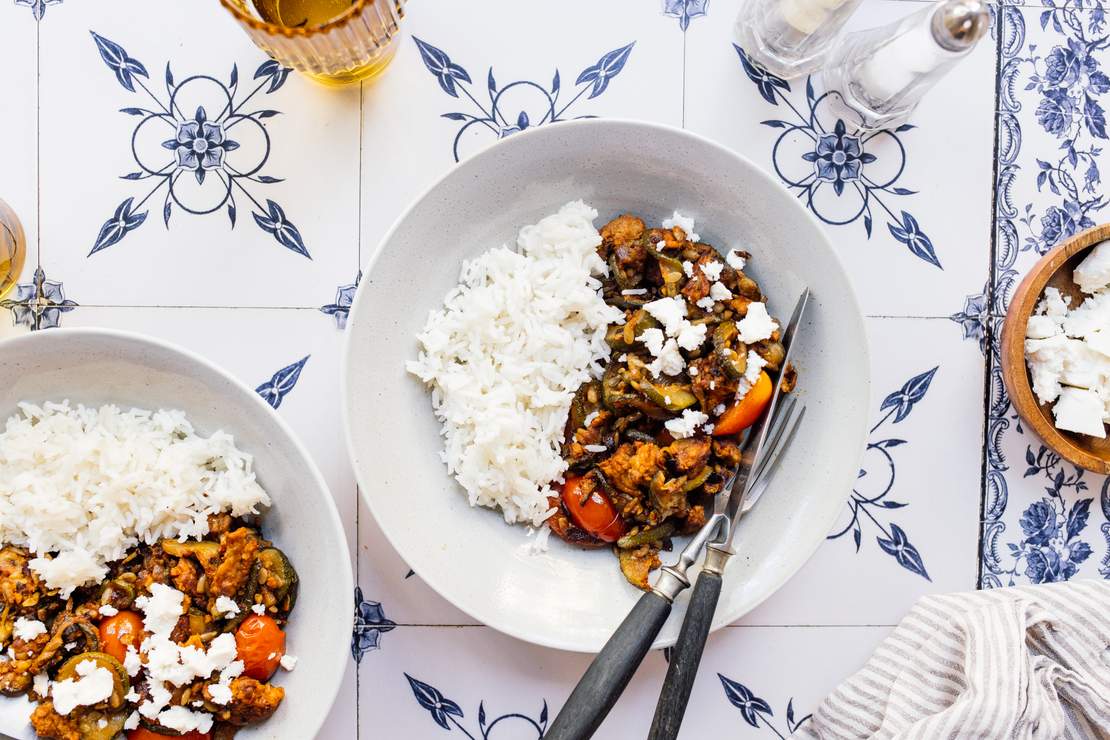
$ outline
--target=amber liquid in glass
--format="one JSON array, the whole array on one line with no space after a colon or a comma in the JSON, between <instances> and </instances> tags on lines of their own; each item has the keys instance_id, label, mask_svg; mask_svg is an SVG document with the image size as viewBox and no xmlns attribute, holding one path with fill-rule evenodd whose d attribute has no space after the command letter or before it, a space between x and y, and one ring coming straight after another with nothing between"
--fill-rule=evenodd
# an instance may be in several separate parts
<instances>
[{"instance_id":1,"label":"amber liquid in glass","mask_svg":"<svg viewBox=\"0 0 1110 740\"><path fill-rule=\"evenodd\" d=\"M0 299L6 297L17 284L24 265L26 253L26 246L22 230L17 221L12 224L7 223L6 215L14 216L0 200Z\"/></svg>"},{"instance_id":2,"label":"amber liquid in glass","mask_svg":"<svg viewBox=\"0 0 1110 740\"><path fill-rule=\"evenodd\" d=\"M351 0L251 0L261 18L271 23L288 27L308 27L319 26L340 15L354 4Z\"/></svg>"}]
</instances>

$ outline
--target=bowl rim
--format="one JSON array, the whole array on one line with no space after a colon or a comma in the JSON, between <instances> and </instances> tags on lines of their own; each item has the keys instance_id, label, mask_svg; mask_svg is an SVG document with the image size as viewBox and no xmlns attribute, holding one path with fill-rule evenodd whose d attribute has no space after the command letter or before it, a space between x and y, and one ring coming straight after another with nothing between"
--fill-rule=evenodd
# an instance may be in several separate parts
<instances>
[{"instance_id":1,"label":"bowl rim","mask_svg":"<svg viewBox=\"0 0 1110 740\"><path fill-rule=\"evenodd\" d=\"M1099 474L1110 474L1110 461L1093 454L1082 448L1055 426L1047 417L1034 393L1025 357L1025 328L1048 283L1070 259L1080 252L1110 238L1110 224L1101 224L1086 229L1060 242L1041 257L1026 274L1013 293L1003 323L1000 350L1000 361L1004 386L1016 412L1052 450L1073 464Z\"/></svg>"},{"instance_id":2,"label":"bowl rim","mask_svg":"<svg viewBox=\"0 0 1110 740\"><path fill-rule=\"evenodd\" d=\"M467 163L500 147L521 146L520 141L536 139L573 128L626 127L690 139L748 167L766 188L775 189L794 206L797 216L806 220L814 227L841 273L848 290L845 296L853 315L858 317L863 343L859 350L862 363L866 369L864 414L868 419L873 405L871 397L871 354L863 315L855 289L843 261L816 217L793 197L785 186L747 156L705 136L681 127L645 120L615 117L567 120L528 129L467 156L438 176L414 198L393 222L374 248L361 270L363 276L371 276L387 245L408 218L442 183ZM348 456L358 484L359 494L390 546L404 559L392 533L382 523L369 494L373 481L366 480L356 461L350 403L350 361L353 332L349 321L342 344L340 386L343 423ZM496 624L464 607L425 574L417 572L422 580L442 598L483 625L514 638L539 646L573 652L592 653L597 651L552 639L541 633L512 629L502 624ZM798 573L824 542L822 538L802 549L804 555L797 568L788 574L744 612L723 621L714 620L710 628L712 632L739 619L756 608ZM362 297L368 292L360 285L347 315L356 316ZM650 649L672 647L676 638L656 638ZM865 451L865 436L857 455L857 467ZM845 491L845 501L851 491Z\"/></svg>"},{"instance_id":3,"label":"bowl rim","mask_svg":"<svg viewBox=\"0 0 1110 740\"><path fill-rule=\"evenodd\" d=\"M345 568L340 568L340 574L329 574L329 580L338 576L348 597L354 592L353 570L350 563L350 550L332 493L315 461L288 423L260 396L244 382L210 360L193 351L171 342L139 332L99 327L83 327L63 328L59 327L11 337L0 341L0 359L8 348L18 344L32 345L46 341L64 341L64 337L81 336L127 341L173 354L200 365L226 380L268 416L291 442L298 453L307 464L309 472L317 487L326 494L325 506L331 527L331 534L341 546ZM331 714L346 672L349 642L349 632L342 651L335 651L334 666L318 678L322 686L313 693L328 699L315 723L313 734L318 733ZM353 610L349 612L353 630L354 616Z\"/></svg>"}]
</instances>

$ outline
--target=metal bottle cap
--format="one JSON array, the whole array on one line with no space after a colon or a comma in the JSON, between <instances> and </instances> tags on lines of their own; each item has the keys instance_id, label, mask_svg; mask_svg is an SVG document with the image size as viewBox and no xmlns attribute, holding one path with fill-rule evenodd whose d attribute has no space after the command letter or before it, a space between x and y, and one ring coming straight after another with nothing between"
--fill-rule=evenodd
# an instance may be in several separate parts
<instances>
[{"instance_id":1,"label":"metal bottle cap","mask_svg":"<svg viewBox=\"0 0 1110 740\"><path fill-rule=\"evenodd\" d=\"M932 17L931 28L933 37L939 45L949 51L958 52L970 49L990 28L990 14L985 0L948 0L937 7Z\"/></svg>"}]
</instances>

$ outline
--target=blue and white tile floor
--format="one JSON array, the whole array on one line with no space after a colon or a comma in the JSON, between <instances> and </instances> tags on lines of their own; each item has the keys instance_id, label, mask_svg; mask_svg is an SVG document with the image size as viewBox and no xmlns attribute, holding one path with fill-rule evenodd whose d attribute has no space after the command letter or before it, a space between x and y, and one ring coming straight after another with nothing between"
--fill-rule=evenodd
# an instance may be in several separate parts
<instances>
[{"instance_id":1,"label":"blue and white tile floor","mask_svg":"<svg viewBox=\"0 0 1110 740\"><path fill-rule=\"evenodd\" d=\"M797 577L756 611L711 638L683 736L783 737L805 720L823 694L858 666L919 595L934 592L1110 574L1110 485L1051 457L1017 422L1001 388L996 351L1000 317L1015 282L1052 242L1102 218L1110 42L1103 6L1091 0L993 4L994 33L927 98L907 127L865 138L830 117L820 79L783 82L759 72L731 42L731 28L740 0L570 0L536 6L497 0L412 2L402 49L385 76L359 89L325 90L268 62L216 5L157 0L0 0L1 140L0 195L20 213L32 247L20 290L0 305L5 333L62 326L107 326L148 332L202 352L253 386L300 432L323 470L345 521L357 572L356 625L346 683L322 738L538 738L589 659L533 647L479 625L432 592L391 549L359 501L344 451L336 383L343 324L362 267L403 206L459 159L521 129L577 116L621 116L681 125L730 146L777 175L823 221L859 292L872 345L874 426L859 479L835 530ZM666 657L654 654L599 737L641 737L648 724ZM858 29L887 22L920 6L905 0L865 0L850 25ZM852 139L855 163L813 177L823 146ZM208 139L210 156L196 161L162 142L198 136Z\"/></svg>"}]
</instances>

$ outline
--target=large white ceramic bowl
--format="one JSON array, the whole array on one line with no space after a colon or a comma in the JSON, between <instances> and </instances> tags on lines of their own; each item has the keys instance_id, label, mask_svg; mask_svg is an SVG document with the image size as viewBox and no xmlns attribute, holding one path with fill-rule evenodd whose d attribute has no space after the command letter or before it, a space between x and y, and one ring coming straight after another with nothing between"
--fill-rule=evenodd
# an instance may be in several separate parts
<instances>
[{"instance_id":1,"label":"large white ceramic bowl","mask_svg":"<svg viewBox=\"0 0 1110 740\"><path fill-rule=\"evenodd\" d=\"M727 569L714 627L737 620L784 583L823 542L853 485L864 445L869 405L869 360L862 316L843 268L814 219L778 182L738 154L682 130L640 122L598 119L544 126L512 137L458 165L410 207L389 232L372 259L349 317L343 375L346 424L351 455L365 501L393 546L425 581L473 618L520 639L565 650L598 651L641 594L625 582L611 553L579 550L552 537L549 552L532 556L523 528L507 526L498 512L470 508L463 490L451 478L438 458L441 442L427 391L403 366L418 351L414 336L458 279L461 261L514 239L518 230L580 197L599 211L598 227L616 214L631 211L656 224L675 210L694 216L701 239L720 248L743 247L754 253L750 271L770 298L772 313L786 319L805 284L814 292L796 351L800 377L798 394L809 404L805 421L769 490L742 523L737 536L738 553ZM685 609L685 595L658 637L656 647L673 644Z\"/></svg>"},{"instance_id":2,"label":"large white ceramic bowl","mask_svg":"<svg viewBox=\"0 0 1110 740\"><path fill-rule=\"evenodd\" d=\"M234 436L237 446L254 456L254 472L274 503L261 522L266 536L287 553L301 577L299 597L287 629L287 650L299 659L294 672L279 672L274 681L286 689L285 699L271 720L239 733L244 740L313 738L330 710L348 660L353 618L350 556L341 522L322 476L291 430L257 394L216 366L185 350L137 334L95 329L57 329L29 334L0 343L0 413L5 420L22 400L63 400L90 405L113 403L122 407L182 409L200 433L209 434L221 428ZM0 716L5 719L4 733L15 734L2 707L12 701L0 698ZM23 736L33 737L28 727Z\"/></svg>"}]
</instances>

